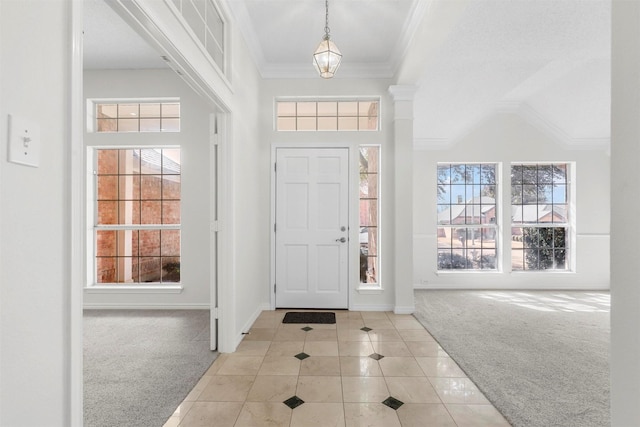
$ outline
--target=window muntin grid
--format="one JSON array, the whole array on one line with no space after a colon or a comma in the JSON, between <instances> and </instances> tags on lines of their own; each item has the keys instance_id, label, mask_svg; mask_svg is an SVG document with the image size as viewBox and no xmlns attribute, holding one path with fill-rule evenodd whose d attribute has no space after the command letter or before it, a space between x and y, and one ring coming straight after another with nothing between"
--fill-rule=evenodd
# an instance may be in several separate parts
<instances>
[{"instance_id":1,"label":"window muntin grid","mask_svg":"<svg viewBox=\"0 0 640 427\"><path fill-rule=\"evenodd\" d=\"M173 0L173 3L191 29L220 70L224 70L225 44L225 22L222 15L212 0Z\"/></svg>"},{"instance_id":2,"label":"window muntin grid","mask_svg":"<svg viewBox=\"0 0 640 427\"><path fill-rule=\"evenodd\" d=\"M379 246L380 226L379 216L380 196L380 146L374 145L360 145L359 150L360 179L359 184L359 267L360 283L367 286L379 285L380 245Z\"/></svg>"},{"instance_id":3,"label":"window muntin grid","mask_svg":"<svg viewBox=\"0 0 640 427\"><path fill-rule=\"evenodd\" d=\"M109 132L121 133L124 132L180 132L180 102L173 101L171 102L124 102L120 103L114 102L95 103L95 130L102 133Z\"/></svg>"},{"instance_id":4,"label":"window muntin grid","mask_svg":"<svg viewBox=\"0 0 640 427\"><path fill-rule=\"evenodd\" d=\"M276 131L377 131L379 127L379 100L371 99L360 99L358 100L324 100L320 101L312 100L297 101L293 100L276 100Z\"/></svg>"},{"instance_id":5,"label":"window muntin grid","mask_svg":"<svg viewBox=\"0 0 640 427\"><path fill-rule=\"evenodd\" d=\"M570 251L569 191L571 183L569 179L569 165L565 163L539 163L535 164L511 164L511 171L511 265L512 271L568 270Z\"/></svg>"},{"instance_id":6,"label":"window muntin grid","mask_svg":"<svg viewBox=\"0 0 640 427\"><path fill-rule=\"evenodd\" d=\"M181 166L179 148L137 148L133 149L96 149L95 190L96 215L94 228L95 250L95 282L99 284L110 283L171 283L180 281L180 242Z\"/></svg>"},{"instance_id":7,"label":"window muntin grid","mask_svg":"<svg viewBox=\"0 0 640 427\"><path fill-rule=\"evenodd\" d=\"M498 267L498 216L496 198L498 189L497 176L498 169L497 164L491 163L483 164L447 163L437 165L437 243L438 251L437 258L438 270L489 270L496 271Z\"/></svg>"}]
</instances>

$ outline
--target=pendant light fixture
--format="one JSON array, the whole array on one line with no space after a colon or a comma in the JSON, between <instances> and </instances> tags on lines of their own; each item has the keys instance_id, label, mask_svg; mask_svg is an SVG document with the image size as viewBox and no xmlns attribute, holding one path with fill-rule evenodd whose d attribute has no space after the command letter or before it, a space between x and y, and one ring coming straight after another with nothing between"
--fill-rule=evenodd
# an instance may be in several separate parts
<instances>
[{"instance_id":1,"label":"pendant light fixture","mask_svg":"<svg viewBox=\"0 0 640 427\"><path fill-rule=\"evenodd\" d=\"M325 34L317 49L313 55L314 64L322 78L328 79L333 77L341 62L342 55L337 47L330 39L330 31L328 21L328 0L325 0L325 8L326 12L325 19Z\"/></svg>"}]
</instances>

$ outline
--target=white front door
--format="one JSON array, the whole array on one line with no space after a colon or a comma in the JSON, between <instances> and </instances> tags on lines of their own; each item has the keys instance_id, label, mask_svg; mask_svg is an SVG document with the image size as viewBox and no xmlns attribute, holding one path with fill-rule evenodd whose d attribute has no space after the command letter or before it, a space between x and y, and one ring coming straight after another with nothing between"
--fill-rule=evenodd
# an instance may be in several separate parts
<instances>
[{"instance_id":1,"label":"white front door","mask_svg":"<svg viewBox=\"0 0 640 427\"><path fill-rule=\"evenodd\" d=\"M276 308L323 308L348 309L348 200L349 154L347 148L277 148L276 153L276 221L275 230Z\"/></svg>"}]
</instances>

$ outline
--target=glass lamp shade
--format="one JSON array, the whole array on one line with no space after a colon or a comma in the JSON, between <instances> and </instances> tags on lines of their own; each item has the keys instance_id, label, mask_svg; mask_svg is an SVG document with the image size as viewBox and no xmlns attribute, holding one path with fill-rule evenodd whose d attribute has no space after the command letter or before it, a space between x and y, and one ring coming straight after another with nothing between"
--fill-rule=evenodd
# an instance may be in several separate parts
<instances>
[{"instance_id":1,"label":"glass lamp shade","mask_svg":"<svg viewBox=\"0 0 640 427\"><path fill-rule=\"evenodd\" d=\"M326 36L321 42L313 55L315 65L321 77L327 79L333 77L341 62L342 55L336 45Z\"/></svg>"}]
</instances>

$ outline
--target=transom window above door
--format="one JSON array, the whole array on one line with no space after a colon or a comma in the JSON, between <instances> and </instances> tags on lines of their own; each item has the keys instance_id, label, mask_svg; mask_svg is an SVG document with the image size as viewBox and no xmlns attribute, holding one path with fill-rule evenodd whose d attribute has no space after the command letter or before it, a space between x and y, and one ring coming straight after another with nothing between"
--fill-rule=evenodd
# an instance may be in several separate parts
<instances>
[{"instance_id":1,"label":"transom window above door","mask_svg":"<svg viewBox=\"0 0 640 427\"><path fill-rule=\"evenodd\" d=\"M275 127L277 131L379 131L379 99L367 98L361 99L322 100L296 99L278 99L275 104L276 110L276 120Z\"/></svg>"}]
</instances>

